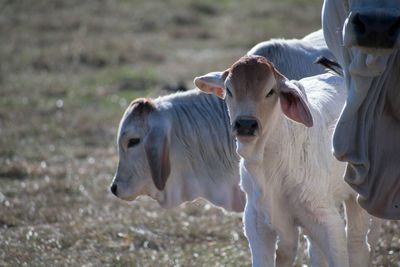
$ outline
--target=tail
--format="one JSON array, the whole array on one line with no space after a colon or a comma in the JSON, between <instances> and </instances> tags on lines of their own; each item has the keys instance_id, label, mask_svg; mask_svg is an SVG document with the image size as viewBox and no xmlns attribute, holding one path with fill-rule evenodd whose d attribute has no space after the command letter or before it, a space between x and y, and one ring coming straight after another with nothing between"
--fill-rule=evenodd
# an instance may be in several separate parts
<instances>
[{"instance_id":1,"label":"tail","mask_svg":"<svg viewBox=\"0 0 400 267\"><path fill-rule=\"evenodd\" d=\"M319 64L325 67L329 70L332 71L338 75L342 77L343 77L343 71L341 66L335 61L329 59L323 56L321 56L317 58L314 63L317 64Z\"/></svg>"}]
</instances>

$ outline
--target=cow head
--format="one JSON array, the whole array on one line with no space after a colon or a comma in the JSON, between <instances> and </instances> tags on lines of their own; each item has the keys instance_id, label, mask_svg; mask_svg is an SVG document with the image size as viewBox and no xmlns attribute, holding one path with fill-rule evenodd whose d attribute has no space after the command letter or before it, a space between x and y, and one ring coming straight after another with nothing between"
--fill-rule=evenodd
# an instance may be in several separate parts
<instances>
[{"instance_id":1,"label":"cow head","mask_svg":"<svg viewBox=\"0 0 400 267\"><path fill-rule=\"evenodd\" d=\"M162 190L165 188L167 179L170 173L169 145L170 141L170 124L155 107L154 103L149 99L140 98L132 102L126 111L121 121L118 134L118 139L119 161L117 170L110 189L113 194L122 199L127 200L133 200L140 195L150 195L156 190Z\"/></svg>"}]
</instances>

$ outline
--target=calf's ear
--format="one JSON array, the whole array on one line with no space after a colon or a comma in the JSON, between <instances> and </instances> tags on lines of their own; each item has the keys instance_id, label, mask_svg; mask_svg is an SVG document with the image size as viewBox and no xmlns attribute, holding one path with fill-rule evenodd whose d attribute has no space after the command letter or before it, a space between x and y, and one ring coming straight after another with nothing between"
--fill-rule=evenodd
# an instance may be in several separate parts
<instances>
[{"instance_id":1,"label":"calf's ear","mask_svg":"<svg viewBox=\"0 0 400 267\"><path fill-rule=\"evenodd\" d=\"M224 87L224 83L226 78L228 74L228 70L224 72L212 72L202 76L196 77L194 80L194 84L202 91L206 93L213 94L221 98L225 98L226 92Z\"/></svg>"},{"instance_id":2,"label":"calf's ear","mask_svg":"<svg viewBox=\"0 0 400 267\"><path fill-rule=\"evenodd\" d=\"M151 127L149 132L145 138L144 143L144 147L152 178L153 182L157 189L161 191L165 188L167 180L170 174L171 170L169 152L170 140L169 135L169 131L162 124Z\"/></svg>"},{"instance_id":3,"label":"calf's ear","mask_svg":"<svg viewBox=\"0 0 400 267\"><path fill-rule=\"evenodd\" d=\"M283 113L290 119L299 123L301 123L308 127L313 127L313 119L309 107L307 103L307 97L304 91L300 90L301 84L299 83L290 81L283 75L277 70L273 68L277 84L277 89L279 93L280 104Z\"/></svg>"}]
</instances>

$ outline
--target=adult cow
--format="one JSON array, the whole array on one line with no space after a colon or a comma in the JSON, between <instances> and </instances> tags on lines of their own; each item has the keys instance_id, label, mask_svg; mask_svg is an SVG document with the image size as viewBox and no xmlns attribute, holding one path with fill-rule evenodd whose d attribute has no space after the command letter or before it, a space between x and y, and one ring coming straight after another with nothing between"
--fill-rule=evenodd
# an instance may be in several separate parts
<instances>
[{"instance_id":1,"label":"adult cow","mask_svg":"<svg viewBox=\"0 0 400 267\"><path fill-rule=\"evenodd\" d=\"M347 102L337 123L333 139L334 154L339 160L348 162L345 174L345 179L359 194L358 203L371 214L378 217L389 219L400 219L400 54L399 50L400 42L399 34L400 30L400 0L324 0L322 15L323 30L327 44L343 68L348 92Z\"/></svg>"}]
</instances>

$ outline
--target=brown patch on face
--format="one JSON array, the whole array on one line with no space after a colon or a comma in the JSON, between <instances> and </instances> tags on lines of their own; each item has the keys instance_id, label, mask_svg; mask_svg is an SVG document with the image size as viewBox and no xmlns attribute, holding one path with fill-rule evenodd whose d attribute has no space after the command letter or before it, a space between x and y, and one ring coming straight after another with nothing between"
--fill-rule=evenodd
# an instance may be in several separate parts
<instances>
[{"instance_id":1,"label":"brown patch on face","mask_svg":"<svg viewBox=\"0 0 400 267\"><path fill-rule=\"evenodd\" d=\"M129 109L131 109L131 114L137 115L141 115L149 112L155 110L155 105L152 99L148 98L139 98L132 101L129 106Z\"/></svg>"},{"instance_id":2,"label":"brown patch on face","mask_svg":"<svg viewBox=\"0 0 400 267\"><path fill-rule=\"evenodd\" d=\"M274 68L271 62L263 57L259 56L244 56L234 63L230 69L228 79L229 77L233 87L232 89L235 96L239 99L250 96L256 100L262 95L266 95L265 89L271 82L271 78L275 78Z\"/></svg>"}]
</instances>

